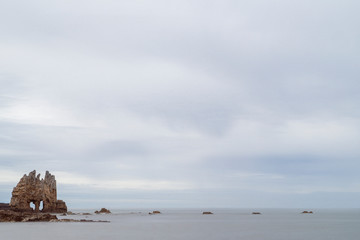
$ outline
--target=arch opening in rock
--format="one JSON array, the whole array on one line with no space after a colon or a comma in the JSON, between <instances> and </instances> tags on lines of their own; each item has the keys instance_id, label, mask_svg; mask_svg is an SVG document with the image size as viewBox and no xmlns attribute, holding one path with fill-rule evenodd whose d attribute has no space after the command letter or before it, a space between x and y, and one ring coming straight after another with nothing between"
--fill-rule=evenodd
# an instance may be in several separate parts
<instances>
[{"instance_id":1,"label":"arch opening in rock","mask_svg":"<svg viewBox=\"0 0 360 240\"><path fill-rule=\"evenodd\" d=\"M34 202L30 202L29 205L32 210L35 211L35 206Z\"/></svg>"}]
</instances>

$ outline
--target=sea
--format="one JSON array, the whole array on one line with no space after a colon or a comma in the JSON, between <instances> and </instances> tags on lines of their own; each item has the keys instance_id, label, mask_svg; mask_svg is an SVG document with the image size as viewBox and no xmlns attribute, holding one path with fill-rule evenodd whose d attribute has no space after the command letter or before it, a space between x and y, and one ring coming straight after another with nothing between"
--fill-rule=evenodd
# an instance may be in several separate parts
<instances>
[{"instance_id":1,"label":"sea","mask_svg":"<svg viewBox=\"0 0 360 240\"><path fill-rule=\"evenodd\" d=\"M112 214L93 214L95 209L76 209L72 211L81 215L62 216L58 215L58 218L64 218L111 221L109 222L45 222L23 223L0 223L0 240L10 240L73 240L184 240L315 240L360 240L360 209L112 209ZM302 214L303 210L313 211L313 214ZM159 210L162 214L148 214L155 210ZM214 214L202 215L203 211L210 211ZM91 213L91 215L82 215L82 213ZM252 212L259 212L262 214L252 214Z\"/></svg>"}]
</instances>

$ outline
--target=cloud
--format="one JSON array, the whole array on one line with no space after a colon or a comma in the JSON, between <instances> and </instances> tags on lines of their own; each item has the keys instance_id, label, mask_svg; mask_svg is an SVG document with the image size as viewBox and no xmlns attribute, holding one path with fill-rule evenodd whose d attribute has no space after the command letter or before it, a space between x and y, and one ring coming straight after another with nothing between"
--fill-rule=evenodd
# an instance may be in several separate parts
<instances>
[{"instance_id":1,"label":"cloud","mask_svg":"<svg viewBox=\"0 0 360 240\"><path fill-rule=\"evenodd\" d=\"M214 197L212 204L223 206L240 199L242 194L269 199L286 195L289 202L295 198L285 193L341 192L341 186L348 186L345 191L354 192L360 181L354 169L358 169L359 115L359 88L357 60L359 32L357 24L359 3L355 1L304 1L293 3L286 1L152 1L47 1L38 0L30 2L20 1L1 3L0 14L2 37L0 43L0 164L4 172L1 182L6 184L36 168L40 172L47 170L58 173L59 183L64 182L69 199L85 199L75 194L84 188L84 195L95 197L93 202L98 202L101 194L90 195L94 188L112 201L111 192L119 198L123 192L136 202L148 201L152 205L170 192L174 198L164 198L170 203L182 204L175 199L184 193L184 206L195 206L208 197Z\"/></svg>"}]
</instances>

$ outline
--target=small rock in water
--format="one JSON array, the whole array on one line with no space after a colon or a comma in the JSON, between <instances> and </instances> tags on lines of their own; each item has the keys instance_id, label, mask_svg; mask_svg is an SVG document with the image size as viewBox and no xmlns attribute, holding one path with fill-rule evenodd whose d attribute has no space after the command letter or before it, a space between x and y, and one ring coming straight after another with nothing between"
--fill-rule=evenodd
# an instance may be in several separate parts
<instances>
[{"instance_id":1,"label":"small rock in water","mask_svg":"<svg viewBox=\"0 0 360 240\"><path fill-rule=\"evenodd\" d=\"M202 213L206 215L207 214L212 214L214 213L207 211L209 212L204 212Z\"/></svg>"},{"instance_id":2,"label":"small rock in water","mask_svg":"<svg viewBox=\"0 0 360 240\"><path fill-rule=\"evenodd\" d=\"M152 212L147 213L150 215L157 214L161 214L161 212L156 210Z\"/></svg>"},{"instance_id":3,"label":"small rock in water","mask_svg":"<svg viewBox=\"0 0 360 240\"><path fill-rule=\"evenodd\" d=\"M80 219L81 220L71 219L56 219L58 220L53 220L50 222L95 222L93 223L99 222L104 223L108 223L111 221L96 220L98 221L94 220Z\"/></svg>"},{"instance_id":4,"label":"small rock in water","mask_svg":"<svg viewBox=\"0 0 360 240\"><path fill-rule=\"evenodd\" d=\"M67 215L77 215L77 214L70 211L69 212L68 210Z\"/></svg>"},{"instance_id":5,"label":"small rock in water","mask_svg":"<svg viewBox=\"0 0 360 240\"><path fill-rule=\"evenodd\" d=\"M301 213L306 214L312 214L314 212L312 211L304 211Z\"/></svg>"},{"instance_id":6,"label":"small rock in water","mask_svg":"<svg viewBox=\"0 0 360 240\"><path fill-rule=\"evenodd\" d=\"M261 213L259 212L252 212L253 215L261 215Z\"/></svg>"},{"instance_id":7,"label":"small rock in water","mask_svg":"<svg viewBox=\"0 0 360 240\"><path fill-rule=\"evenodd\" d=\"M99 211L95 211L96 214L105 213L106 214L110 214L111 212L111 211L105 208L101 208L101 210Z\"/></svg>"}]
</instances>

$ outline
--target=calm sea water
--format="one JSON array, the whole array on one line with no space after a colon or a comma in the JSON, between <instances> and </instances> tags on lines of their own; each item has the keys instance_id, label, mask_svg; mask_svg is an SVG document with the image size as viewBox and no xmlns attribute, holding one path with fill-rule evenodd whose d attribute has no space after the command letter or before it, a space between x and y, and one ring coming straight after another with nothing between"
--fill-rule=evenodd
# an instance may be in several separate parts
<instances>
[{"instance_id":1,"label":"calm sea water","mask_svg":"<svg viewBox=\"0 0 360 240\"><path fill-rule=\"evenodd\" d=\"M99 239L116 240L122 239L127 240L193 240L227 240L303 240L360 240L360 209L312 209L315 214L299 214L303 209L210 209L192 210L180 209L175 210L167 209L150 209L154 210L160 210L163 214L155 215L146 214L151 210L114 210L112 215L70 216L64 218L103 220L109 220L111 223L0 223L0 239L17 240L30 239L45 240L62 240L66 239L87 240ZM202 211L212 211L214 215L202 215ZM73 212L94 212L94 210L75 210ZM252 215L252 211L260 211L262 215Z\"/></svg>"}]
</instances>

